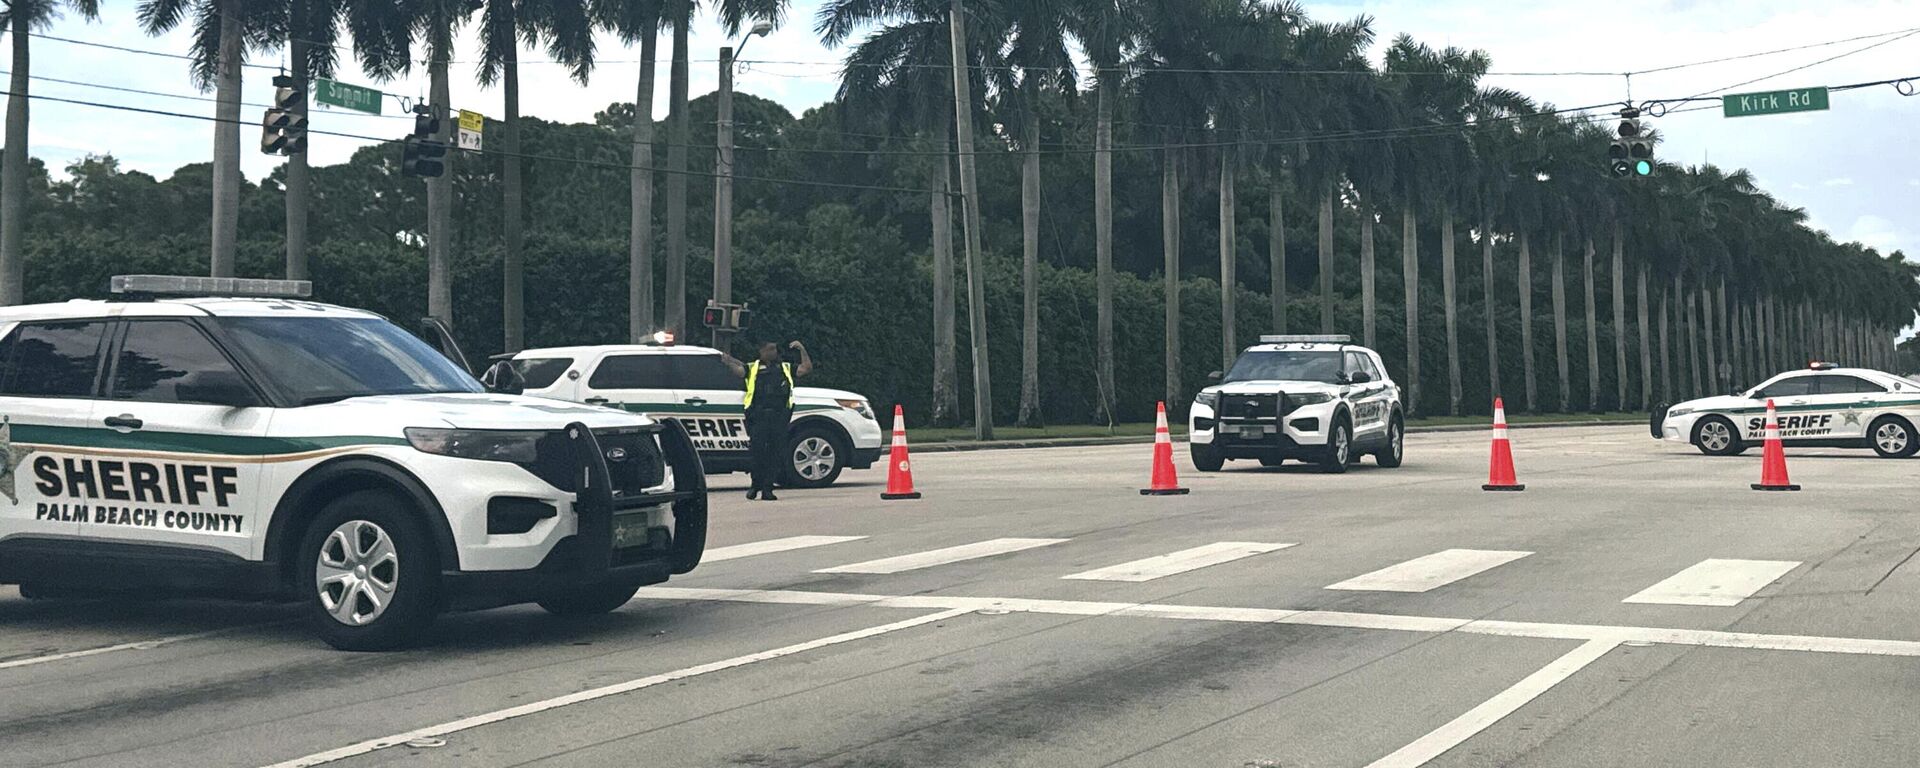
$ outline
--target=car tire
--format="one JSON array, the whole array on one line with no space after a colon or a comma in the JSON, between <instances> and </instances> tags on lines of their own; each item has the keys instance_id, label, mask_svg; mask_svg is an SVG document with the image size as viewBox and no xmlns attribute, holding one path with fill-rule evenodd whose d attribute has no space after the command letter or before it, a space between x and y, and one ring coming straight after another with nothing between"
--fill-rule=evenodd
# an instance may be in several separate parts
<instances>
[{"instance_id":1,"label":"car tire","mask_svg":"<svg viewBox=\"0 0 1920 768\"><path fill-rule=\"evenodd\" d=\"M1284 466L1285 461L1285 457L1263 457L1259 459L1261 466L1271 468Z\"/></svg>"},{"instance_id":2,"label":"car tire","mask_svg":"<svg viewBox=\"0 0 1920 768\"><path fill-rule=\"evenodd\" d=\"M793 431L789 438L780 480L783 487L818 488L829 486L835 482L847 465L851 451L845 439L828 427L816 425L803 425Z\"/></svg>"},{"instance_id":3,"label":"car tire","mask_svg":"<svg viewBox=\"0 0 1920 768\"><path fill-rule=\"evenodd\" d=\"M1868 428L1867 435L1869 443L1878 455L1883 458L1908 458L1920 451L1920 436L1916 436L1914 426L1905 419L1897 416L1887 415L1874 420Z\"/></svg>"},{"instance_id":4,"label":"car tire","mask_svg":"<svg viewBox=\"0 0 1920 768\"><path fill-rule=\"evenodd\" d=\"M1401 416L1396 414L1391 417L1387 428L1386 441L1382 448L1373 454L1379 466L1385 468L1396 468L1401 466L1404 454L1404 424Z\"/></svg>"},{"instance_id":5,"label":"car tire","mask_svg":"<svg viewBox=\"0 0 1920 768\"><path fill-rule=\"evenodd\" d=\"M1722 416L1712 415L1700 418L1694 427L1690 442L1705 455L1720 456L1734 456L1745 452L1747 446L1736 425L1730 420Z\"/></svg>"},{"instance_id":6,"label":"car tire","mask_svg":"<svg viewBox=\"0 0 1920 768\"><path fill-rule=\"evenodd\" d=\"M1209 445L1205 444L1190 443L1190 458L1196 470L1203 472L1217 472L1223 468L1225 460L1216 449Z\"/></svg>"},{"instance_id":7,"label":"car tire","mask_svg":"<svg viewBox=\"0 0 1920 768\"><path fill-rule=\"evenodd\" d=\"M563 593L557 593L537 601L538 606L550 613L559 616L584 616L608 613L630 602L639 589L639 585L632 585L612 583L599 583L578 587Z\"/></svg>"},{"instance_id":8,"label":"car tire","mask_svg":"<svg viewBox=\"0 0 1920 768\"><path fill-rule=\"evenodd\" d=\"M1335 418L1328 431L1328 442L1319 463L1322 472L1335 474L1346 472L1352 460L1352 429L1347 418L1343 415Z\"/></svg>"},{"instance_id":9,"label":"car tire","mask_svg":"<svg viewBox=\"0 0 1920 768\"><path fill-rule=\"evenodd\" d=\"M310 626L322 640L337 649L351 651L381 651L402 648L420 640L441 609L441 585L435 548L428 530L413 508L391 494L374 489L349 492L328 503L310 522L297 550L294 566L303 592L302 603Z\"/></svg>"}]
</instances>

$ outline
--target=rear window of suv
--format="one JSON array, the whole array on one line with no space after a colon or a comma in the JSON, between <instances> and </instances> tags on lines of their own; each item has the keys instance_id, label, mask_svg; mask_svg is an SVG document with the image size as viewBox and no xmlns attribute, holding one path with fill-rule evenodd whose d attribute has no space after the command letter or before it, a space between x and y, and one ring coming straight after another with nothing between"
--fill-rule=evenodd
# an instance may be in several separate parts
<instances>
[{"instance_id":1,"label":"rear window of suv","mask_svg":"<svg viewBox=\"0 0 1920 768\"><path fill-rule=\"evenodd\" d=\"M510 365L522 377L526 389L543 389L551 386L572 366L573 358L526 358L510 360Z\"/></svg>"},{"instance_id":2,"label":"rear window of suv","mask_svg":"<svg viewBox=\"0 0 1920 768\"><path fill-rule=\"evenodd\" d=\"M15 396L85 398L93 395L106 322L22 323L0 346L0 394Z\"/></svg>"}]
</instances>

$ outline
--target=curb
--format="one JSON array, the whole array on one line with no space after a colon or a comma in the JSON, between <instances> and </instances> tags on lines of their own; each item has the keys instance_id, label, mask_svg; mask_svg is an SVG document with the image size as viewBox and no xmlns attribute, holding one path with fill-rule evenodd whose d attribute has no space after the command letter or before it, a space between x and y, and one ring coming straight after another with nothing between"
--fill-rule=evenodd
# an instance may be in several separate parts
<instances>
[{"instance_id":1,"label":"curb","mask_svg":"<svg viewBox=\"0 0 1920 768\"><path fill-rule=\"evenodd\" d=\"M959 441L911 444L912 453L937 453L1013 449L1058 448L1139 444L1151 444L1155 438L1151 435L1075 438L1054 438L982 442L970 441ZM1643 422L1625 421L1568 421L1564 422L1545 422L1509 425L1512 429L1606 427L1644 426ZM1471 432L1489 430L1491 425L1443 425L1407 427L1407 434ZM1181 442L1183 435L1174 435L1174 442Z\"/></svg>"}]
</instances>

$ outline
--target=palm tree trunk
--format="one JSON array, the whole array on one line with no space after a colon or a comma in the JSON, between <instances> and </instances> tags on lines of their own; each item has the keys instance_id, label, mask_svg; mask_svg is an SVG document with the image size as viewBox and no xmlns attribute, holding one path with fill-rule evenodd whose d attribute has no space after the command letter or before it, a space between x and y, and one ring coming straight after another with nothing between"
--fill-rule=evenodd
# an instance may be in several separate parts
<instances>
[{"instance_id":1,"label":"palm tree trunk","mask_svg":"<svg viewBox=\"0 0 1920 768\"><path fill-rule=\"evenodd\" d=\"M453 325L451 274L453 192L452 187L453 158L449 154L443 175L427 179L428 205L428 314L449 326ZM435 17L429 35L430 112L439 124L438 142L453 145L455 125L450 118L450 89L448 69L452 45L451 20Z\"/></svg>"},{"instance_id":2,"label":"palm tree trunk","mask_svg":"<svg viewBox=\"0 0 1920 768\"><path fill-rule=\"evenodd\" d=\"M1488 360L1489 397L1496 398L1501 396L1501 371L1495 319L1494 240L1491 210L1489 206L1484 208L1481 239L1483 268L1483 292L1482 301L1486 347Z\"/></svg>"},{"instance_id":3,"label":"palm tree trunk","mask_svg":"<svg viewBox=\"0 0 1920 768\"><path fill-rule=\"evenodd\" d=\"M934 425L950 425L958 422L959 405L956 366L957 342L955 326L954 268L952 235L953 227L950 199L952 185L952 161L943 153L931 174L930 212L933 259L932 291L933 295L934 360L933 401L930 414ZM952 131L943 118L937 132L942 152L950 151Z\"/></svg>"},{"instance_id":4,"label":"palm tree trunk","mask_svg":"<svg viewBox=\"0 0 1920 768\"><path fill-rule=\"evenodd\" d=\"M1523 230L1519 235L1517 290L1519 300L1521 345L1524 381L1525 407L1529 412L1538 410L1533 332L1531 260L1529 233Z\"/></svg>"},{"instance_id":5,"label":"palm tree trunk","mask_svg":"<svg viewBox=\"0 0 1920 768\"><path fill-rule=\"evenodd\" d=\"M1334 231L1333 224L1333 190L1330 186L1323 191L1319 214L1319 283L1321 314L1321 333L1334 333L1333 266Z\"/></svg>"},{"instance_id":6,"label":"palm tree trunk","mask_svg":"<svg viewBox=\"0 0 1920 768\"><path fill-rule=\"evenodd\" d=\"M1568 321L1565 292L1564 265L1564 235L1556 233L1553 246L1552 265L1552 297L1554 316L1555 340L1559 400L1558 409L1561 413L1571 412L1570 371L1567 343L1567 327Z\"/></svg>"},{"instance_id":7,"label":"palm tree trunk","mask_svg":"<svg viewBox=\"0 0 1920 768\"><path fill-rule=\"evenodd\" d=\"M311 190L309 162L304 147L288 156L285 180L286 251L285 273L288 280L309 280L307 249L307 227ZM294 67L297 97L291 110L299 121L304 122L308 116L309 92L312 86L312 79L306 67L309 43L295 35L288 42L289 59Z\"/></svg>"},{"instance_id":8,"label":"palm tree trunk","mask_svg":"<svg viewBox=\"0 0 1920 768\"><path fill-rule=\"evenodd\" d=\"M681 336L687 315L686 300L688 189L687 165L690 136L688 97L689 34L690 18L683 16L672 20L673 44L670 68L670 112L668 121L669 139L665 179L667 188L667 254L663 325L677 336Z\"/></svg>"},{"instance_id":9,"label":"palm tree trunk","mask_svg":"<svg viewBox=\"0 0 1920 768\"><path fill-rule=\"evenodd\" d=\"M988 346L982 247L982 220L974 156L973 105L970 92L971 83L967 53L964 0L951 0L949 22L958 163L962 196L966 272L968 284L968 309L974 392L974 437L979 440L991 440L993 436L993 407Z\"/></svg>"},{"instance_id":10,"label":"palm tree trunk","mask_svg":"<svg viewBox=\"0 0 1920 768\"><path fill-rule=\"evenodd\" d=\"M1115 413L1113 319L1113 219L1112 196L1112 137L1114 89L1109 73L1100 73L1097 77L1097 100L1095 174L1097 346L1097 382L1100 400L1099 407L1109 426L1119 422Z\"/></svg>"},{"instance_id":11,"label":"palm tree trunk","mask_svg":"<svg viewBox=\"0 0 1920 768\"><path fill-rule=\"evenodd\" d=\"M1402 237L1404 308L1403 314L1406 328L1407 388L1406 410L1409 417L1422 412L1420 408L1421 380L1420 361L1421 357L1419 283L1417 233L1417 213L1409 203L1403 210Z\"/></svg>"},{"instance_id":12,"label":"palm tree trunk","mask_svg":"<svg viewBox=\"0 0 1920 768\"><path fill-rule=\"evenodd\" d=\"M240 104L242 81L241 65L244 54L244 38L239 4L230 0L220 4L221 12L218 59L216 66L216 119L214 127L214 154L212 188L213 206L211 221L211 254L210 275L217 277L234 276L240 187L243 182L239 161Z\"/></svg>"},{"instance_id":13,"label":"palm tree trunk","mask_svg":"<svg viewBox=\"0 0 1920 768\"><path fill-rule=\"evenodd\" d=\"M1277 168L1271 173L1271 184L1269 230L1271 328L1274 333L1287 333L1287 267L1286 238L1283 209L1283 181Z\"/></svg>"},{"instance_id":14,"label":"palm tree trunk","mask_svg":"<svg viewBox=\"0 0 1920 768\"><path fill-rule=\"evenodd\" d=\"M1690 397L1700 397L1706 391L1701 373L1701 351L1699 345L1699 323L1696 311L1697 297L1695 291L1687 291L1680 287L1679 277L1676 277L1676 289L1681 290L1684 302L1683 315L1684 332L1687 342L1687 354L1691 388Z\"/></svg>"},{"instance_id":15,"label":"palm tree trunk","mask_svg":"<svg viewBox=\"0 0 1920 768\"><path fill-rule=\"evenodd\" d=\"M1669 404L1680 401L1673 388L1671 357L1671 350L1669 342L1669 328L1670 304L1672 293L1663 289L1660 298L1658 323L1661 385L1660 396L1663 401Z\"/></svg>"},{"instance_id":16,"label":"palm tree trunk","mask_svg":"<svg viewBox=\"0 0 1920 768\"><path fill-rule=\"evenodd\" d=\"M1220 160L1219 205L1219 240L1221 307L1222 371L1230 369L1238 352L1236 342L1237 319L1236 302L1237 283L1236 270L1236 198L1234 164L1235 153L1231 146L1222 148Z\"/></svg>"},{"instance_id":17,"label":"palm tree trunk","mask_svg":"<svg viewBox=\"0 0 1920 768\"><path fill-rule=\"evenodd\" d=\"M1589 234L1584 240L1584 255L1583 266L1588 388L1587 393L1587 407L1590 412L1599 412L1601 408L1599 397L1600 377L1596 303L1594 273L1595 246Z\"/></svg>"},{"instance_id":18,"label":"palm tree trunk","mask_svg":"<svg viewBox=\"0 0 1920 768\"><path fill-rule=\"evenodd\" d=\"M1713 294L1705 284L1696 285L1695 290L1698 295L1701 315L1700 335L1705 354L1705 392L1712 394L1721 394L1723 390L1719 373L1719 360Z\"/></svg>"},{"instance_id":19,"label":"palm tree trunk","mask_svg":"<svg viewBox=\"0 0 1920 768\"><path fill-rule=\"evenodd\" d=\"M1616 397L1614 404L1616 410L1623 411L1628 410L1628 399L1627 395L1629 379L1627 348L1627 325L1626 321L1622 229L1619 219L1615 218L1613 222L1612 265L1611 271L1613 322L1612 327L1615 351Z\"/></svg>"},{"instance_id":20,"label":"palm tree trunk","mask_svg":"<svg viewBox=\"0 0 1920 768\"><path fill-rule=\"evenodd\" d=\"M1726 292L1726 281L1724 275L1719 280L1717 286L1710 295L1717 304L1719 319L1717 340L1720 346L1722 366L1715 371L1726 371L1717 381L1718 387L1715 394L1722 394L1730 391L1732 374L1737 370L1737 358L1733 348L1735 343Z\"/></svg>"},{"instance_id":21,"label":"palm tree trunk","mask_svg":"<svg viewBox=\"0 0 1920 768\"><path fill-rule=\"evenodd\" d=\"M1636 301L1640 367L1640 397L1638 405L1643 408L1649 408L1653 400L1653 375L1649 318L1648 277L1646 266L1643 262L1638 266Z\"/></svg>"},{"instance_id":22,"label":"palm tree trunk","mask_svg":"<svg viewBox=\"0 0 1920 768\"><path fill-rule=\"evenodd\" d=\"M1179 329L1180 312L1179 281L1180 215L1178 194L1179 188L1179 159L1175 148L1163 151L1162 213L1163 233L1163 292L1165 359L1165 400L1172 411L1181 391Z\"/></svg>"},{"instance_id":23,"label":"palm tree trunk","mask_svg":"<svg viewBox=\"0 0 1920 768\"><path fill-rule=\"evenodd\" d=\"M519 96L517 45L505 46L505 57L502 63L503 109L504 113L502 162L503 210L503 351L516 352L524 348L524 278L525 274L523 222L524 196L520 155Z\"/></svg>"},{"instance_id":24,"label":"palm tree trunk","mask_svg":"<svg viewBox=\"0 0 1920 768\"><path fill-rule=\"evenodd\" d=\"M655 131L652 108L655 88L657 51L657 27L650 21L641 31L641 55L631 138L629 280L629 341L639 343L659 325L654 303L653 236L652 232L654 187L653 150Z\"/></svg>"},{"instance_id":25,"label":"palm tree trunk","mask_svg":"<svg viewBox=\"0 0 1920 768\"><path fill-rule=\"evenodd\" d=\"M5 126L4 154L0 158L0 305L16 305L24 302L24 264L23 245L26 220L26 189L29 162L28 149L29 103L29 30L25 19L15 19L12 29L12 60L10 68L10 87Z\"/></svg>"},{"instance_id":26,"label":"palm tree trunk","mask_svg":"<svg viewBox=\"0 0 1920 768\"><path fill-rule=\"evenodd\" d=\"M1454 221L1450 201L1441 206L1443 294L1448 366L1449 415L1459 415L1463 395L1462 391L1457 329L1457 322Z\"/></svg>"},{"instance_id":27,"label":"palm tree trunk","mask_svg":"<svg viewBox=\"0 0 1920 768\"><path fill-rule=\"evenodd\" d=\"M1038 388L1039 344L1038 282L1037 267L1039 241L1041 174L1039 149L1040 131L1037 89L1030 87L1025 118L1025 136L1021 176L1022 230L1022 360L1020 404L1016 423L1020 426L1038 426L1041 422Z\"/></svg>"},{"instance_id":28,"label":"palm tree trunk","mask_svg":"<svg viewBox=\"0 0 1920 768\"><path fill-rule=\"evenodd\" d=\"M1376 348L1376 310L1377 304L1375 267L1376 257L1374 234L1374 214L1370 203L1363 199L1359 207L1360 217L1360 267L1363 313L1363 341L1368 348Z\"/></svg>"}]
</instances>

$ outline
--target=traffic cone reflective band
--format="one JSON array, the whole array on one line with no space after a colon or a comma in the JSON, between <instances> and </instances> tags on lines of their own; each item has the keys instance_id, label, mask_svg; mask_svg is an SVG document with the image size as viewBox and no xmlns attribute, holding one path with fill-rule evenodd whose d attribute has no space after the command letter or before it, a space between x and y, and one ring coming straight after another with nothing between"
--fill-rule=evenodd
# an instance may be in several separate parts
<instances>
[{"instance_id":1,"label":"traffic cone reflective band","mask_svg":"<svg viewBox=\"0 0 1920 768\"><path fill-rule=\"evenodd\" d=\"M883 500L914 499L921 498L921 494L914 490L912 475L908 455L907 441L904 424L903 408L897 403L894 410L890 456L888 462L888 477L886 490L880 495Z\"/></svg>"},{"instance_id":2,"label":"traffic cone reflective band","mask_svg":"<svg viewBox=\"0 0 1920 768\"><path fill-rule=\"evenodd\" d=\"M1800 486L1790 483L1773 400L1769 398L1767 405L1764 436L1762 478L1760 482L1750 485L1753 490L1778 491L1800 491Z\"/></svg>"},{"instance_id":3,"label":"traffic cone reflective band","mask_svg":"<svg viewBox=\"0 0 1920 768\"><path fill-rule=\"evenodd\" d=\"M1494 404L1494 420L1492 436L1489 476L1488 482L1481 487L1486 491L1524 491L1525 485L1517 483L1502 398L1496 398Z\"/></svg>"},{"instance_id":4,"label":"traffic cone reflective band","mask_svg":"<svg viewBox=\"0 0 1920 768\"><path fill-rule=\"evenodd\" d=\"M1140 490L1142 495L1176 495L1189 493L1187 489L1178 486L1172 455L1172 446L1164 401L1158 402L1153 460L1150 487Z\"/></svg>"}]
</instances>

